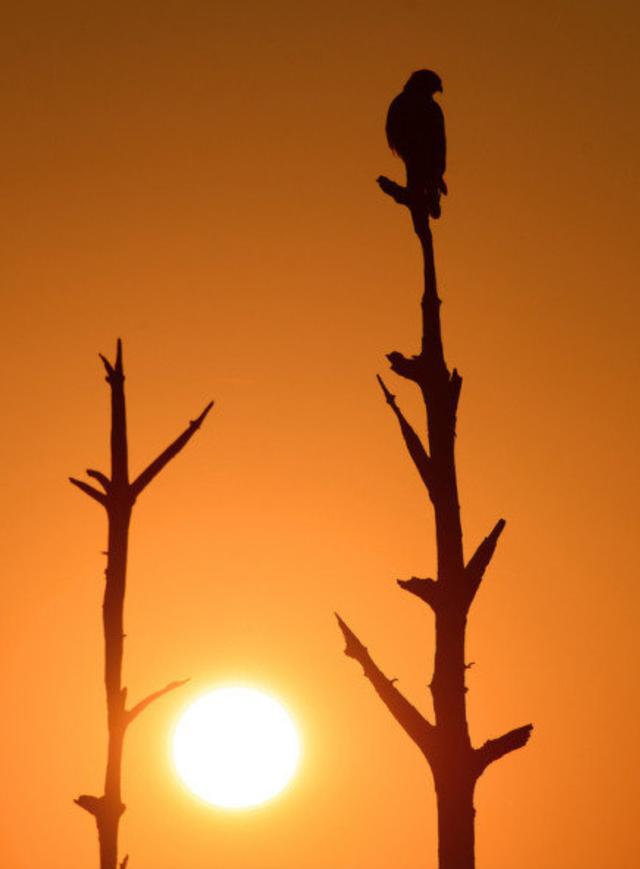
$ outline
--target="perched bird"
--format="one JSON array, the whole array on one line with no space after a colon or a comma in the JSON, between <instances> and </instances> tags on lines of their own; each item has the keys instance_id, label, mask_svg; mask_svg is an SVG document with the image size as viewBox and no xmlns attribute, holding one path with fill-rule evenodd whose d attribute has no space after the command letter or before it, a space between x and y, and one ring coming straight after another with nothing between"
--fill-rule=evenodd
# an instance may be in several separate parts
<instances>
[{"instance_id":1,"label":"perched bird","mask_svg":"<svg viewBox=\"0 0 640 869\"><path fill-rule=\"evenodd\" d=\"M427 212L434 218L440 217L440 196L447 193L447 187L443 177L446 165L446 144L443 111L433 97L436 92L442 92L442 84L439 76L433 71L424 69L413 72L400 94L394 98L389 107L386 123L386 135L391 150L403 159L406 167L408 192L418 201L424 200Z\"/></svg>"}]
</instances>

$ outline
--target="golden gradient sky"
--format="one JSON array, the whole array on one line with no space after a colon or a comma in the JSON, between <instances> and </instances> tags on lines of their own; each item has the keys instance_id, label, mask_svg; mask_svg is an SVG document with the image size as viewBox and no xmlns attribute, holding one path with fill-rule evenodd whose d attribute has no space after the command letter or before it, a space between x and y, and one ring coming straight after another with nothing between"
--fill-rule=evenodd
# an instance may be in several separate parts
<instances>
[{"instance_id":1,"label":"golden gradient sky","mask_svg":"<svg viewBox=\"0 0 640 869\"><path fill-rule=\"evenodd\" d=\"M126 748L122 842L134 869L416 869L435 866L435 807L429 769L342 650L332 611L338 608L405 692L427 712L433 636L430 614L395 587L394 578L433 574L432 513L374 380L388 350L415 351L418 337L419 258L405 214L377 191L375 176L403 174L383 140L385 108L413 69L430 65L442 75L449 144L449 195L436 235L447 357L464 375L458 442L463 518L468 549L504 514L509 524L472 616L469 638L471 726L476 743L532 719L536 727L530 746L487 771L476 794L478 869L634 869L637 865L638 691L638 408L639 14L633 2L272 2L63 3L9 3L0 30L2 113L2 244L3 560L0 854L9 869L86 869L97 864L94 824L71 800L101 787L104 735L100 618L105 522L100 510L65 482L88 466L107 468L108 396L97 354L125 339L132 467L139 470L213 396L217 407L196 439L143 496L134 514L127 609L126 681L134 698L179 677L192 676L191 684L154 705L132 727ZM171 769L167 736L184 704L210 685L233 677L276 692L301 723L306 752L300 776L284 797L254 812L229 816L204 806L185 792ZM392 384L408 413L419 409L407 383Z\"/></svg>"}]
</instances>

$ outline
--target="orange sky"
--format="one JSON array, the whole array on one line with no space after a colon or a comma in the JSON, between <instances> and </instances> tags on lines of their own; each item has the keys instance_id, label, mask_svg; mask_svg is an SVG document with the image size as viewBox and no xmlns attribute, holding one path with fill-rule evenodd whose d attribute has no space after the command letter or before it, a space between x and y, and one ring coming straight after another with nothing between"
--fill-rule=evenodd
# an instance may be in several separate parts
<instances>
[{"instance_id":1,"label":"orange sky","mask_svg":"<svg viewBox=\"0 0 640 869\"><path fill-rule=\"evenodd\" d=\"M470 722L475 743L531 720L536 726L531 744L485 773L476 796L478 869L630 869L637 866L637 653L638 323L638 11L632 2L482 2L227 3L183 2L10 4L0 28L3 193L2 226L3 575L0 842L2 866L23 869L86 869L97 864L94 824L71 800L101 787L105 738L100 623L105 522L101 511L65 481L91 465L107 470L108 392L97 356L125 340L132 468L137 471L213 397L217 406L196 439L143 496L134 514L126 619L126 681L134 698L181 676L193 681L147 710L128 734L122 843L134 869L416 869L435 866L435 805L429 770L342 649L332 610L340 609L390 677L426 712L433 643L431 614L395 587L394 578L434 573L431 510L373 377L386 369L384 352L417 350L420 265L406 215L376 190L377 173L403 177L383 138L385 107L413 69L429 65L442 74L449 144L449 195L436 234L447 357L465 375L457 442L467 549L504 514L509 523L472 615L469 637ZM181 709L203 689L228 678L246 679L279 695L301 723L306 755L297 781L281 799L253 812L228 815L206 807L186 793L171 770L167 737ZM419 410L409 384L392 382L408 414Z\"/></svg>"}]
</instances>

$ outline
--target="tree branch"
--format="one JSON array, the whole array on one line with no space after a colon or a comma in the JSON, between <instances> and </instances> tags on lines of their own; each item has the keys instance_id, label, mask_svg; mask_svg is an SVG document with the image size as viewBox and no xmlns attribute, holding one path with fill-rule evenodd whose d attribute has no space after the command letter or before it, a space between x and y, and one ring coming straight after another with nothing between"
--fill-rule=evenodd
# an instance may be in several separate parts
<instances>
[{"instance_id":1,"label":"tree branch","mask_svg":"<svg viewBox=\"0 0 640 869\"><path fill-rule=\"evenodd\" d=\"M172 681L163 688L152 693L140 701L131 709L125 712L125 717L127 726L148 706L157 699L175 689L187 683L189 679Z\"/></svg>"},{"instance_id":2,"label":"tree branch","mask_svg":"<svg viewBox=\"0 0 640 869\"><path fill-rule=\"evenodd\" d=\"M127 869L128 864L129 860L129 855L127 854L122 861L120 865L119 869Z\"/></svg>"},{"instance_id":3,"label":"tree branch","mask_svg":"<svg viewBox=\"0 0 640 869\"><path fill-rule=\"evenodd\" d=\"M73 477L68 478L71 483L97 502L106 507L107 499L103 493L86 483Z\"/></svg>"},{"instance_id":4,"label":"tree branch","mask_svg":"<svg viewBox=\"0 0 640 869\"><path fill-rule=\"evenodd\" d=\"M515 729L495 739L488 740L479 748L475 750L476 762L479 770L478 775L492 763L507 754L520 748L525 746L529 739L533 728L533 724L528 724Z\"/></svg>"},{"instance_id":5,"label":"tree branch","mask_svg":"<svg viewBox=\"0 0 640 869\"><path fill-rule=\"evenodd\" d=\"M397 584L404 590L408 591L427 603L435 612L438 598L438 586L437 582L430 578L425 579L421 578L413 577L408 580L397 579Z\"/></svg>"},{"instance_id":6,"label":"tree branch","mask_svg":"<svg viewBox=\"0 0 640 869\"><path fill-rule=\"evenodd\" d=\"M365 677L370 681L378 695L396 720L424 754L428 757L432 749L435 728L403 695L394 685L394 680L389 680L378 667L370 656L367 649L336 612L335 615L345 640L344 654L358 661L363 668Z\"/></svg>"},{"instance_id":7,"label":"tree branch","mask_svg":"<svg viewBox=\"0 0 640 869\"><path fill-rule=\"evenodd\" d=\"M423 243L427 240L430 234L429 225L429 216L425 197L410 193L407 187L403 187L385 176L379 176L376 180L381 190L397 203L406 206L411 214L414 231Z\"/></svg>"},{"instance_id":8,"label":"tree branch","mask_svg":"<svg viewBox=\"0 0 640 869\"><path fill-rule=\"evenodd\" d=\"M393 351L385 355L389 361L391 369L397 374L418 384L419 385L423 382L425 371L422 357L418 356L406 357L401 353L397 351Z\"/></svg>"},{"instance_id":9,"label":"tree branch","mask_svg":"<svg viewBox=\"0 0 640 869\"><path fill-rule=\"evenodd\" d=\"M109 478L106 475L99 471L94 469L87 469L86 474L99 482L103 487L107 493L108 493L111 482Z\"/></svg>"},{"instance_id":10,"label":"tree branch","mask_svg":"<svg viewBox=\"0 0 640 869\"><path fill-rule=\"evenodd\" d=\"M409 453L432 500L432 478L430 460L426 450L419 437L402 413L395 400L395 396L389 391L381 377L376 375L386 400L399 422L402 434Z\"/></svg>"},{"instance_id":11,"label":"tree branch","mask_svg":"<svg viewBox=\"0 0 640 869\"><path fill-rule=\"evenodd\" d=\"M410 196L407 188L400 185L385 176L380 175L376 180L382 192L391 197L396 203L408 206L412 205Z\"/></svg>"},{"instance_id":12,"label":"tree branch","mask_svg":"<svg viewBox=\"0 0 640 869\"><path fill-rule=\"evenodd\" d=\"M103 798L89 795L82 795L75 799L74 802L75 803L90 814L97 818L99 816L103 803Z\"/></svg>"},{"instance_id":13,"label":"tree branch","mask_svg":"<svg viewBox=\"0 0 640 869\"><path fill-rule=\"evenodd\" d=\"M112 365L106 357L102 354L98 354L105 368L107 375L107 380L111 385L116 379L124 380L122 343L122 339L118 338L117 341L116 358L115 365Z\"/></svg>"},{"instance_id":14,"label":"tree branch","mask_svg":"<svg viewBox=\"0 0 640 869\"><path fill-rule=\"evenodd\" d=\"M455 418L457 410L459 399L462 383L462 378L455 367L452 372L450 380L451 394L451 406L452 412Z\"/></svg>"},{"instance_id":15,"label":"tree branch","mask_svg":"<svg viewBox=\"0 0 640 869\"><path fill-rule=\"evenodd\" d=\"M482 580L485 571L491 560L496 548L497 542L506 524L505 519L500 519L496 524L488 536L484 538L467 564L465 568L465 573L469 580L471 585L472 596L475 594Z\"/></svg>"},{"instance_id":16,"label":"tree branch","mask_svg":"<svg viewBox=\"0 0 640 869\"><path fill-rule=\"evenodd\" d=\"M107 358L99 354L107 373L106 379L109 384L111 392L111 428L110 441L111 463L111 480L114 490L122 497L129 489L127 428L126 415L126 402L125 398L122 341L118 337L115 364L111 364Z\"/></svg>"},{"instance_id":17,"label":"tree branch","mask_svg":"<svg viewBox=\"0 0 640 869\"><path fill-rule=\"evenodd\" d=\"M102 362L104 367L107 374L107 381L110 382L110 378L112 378L114 374L114 369L109 361L103 354L99 353L98 355Z\"/></svg>"},{"instance_id":18,"label":"tree branch","mask_svg":"<svg viewBox=\"0 0 640 869\"><path fill-rule=\"evenodd\" d=\"M184 447L199 428L213 406L215 402L211 401L197 418L191 421L185 431L162 452L134 481L130 486L134 500L144 489L160 472Z\"/></svg>"}]
</instances>

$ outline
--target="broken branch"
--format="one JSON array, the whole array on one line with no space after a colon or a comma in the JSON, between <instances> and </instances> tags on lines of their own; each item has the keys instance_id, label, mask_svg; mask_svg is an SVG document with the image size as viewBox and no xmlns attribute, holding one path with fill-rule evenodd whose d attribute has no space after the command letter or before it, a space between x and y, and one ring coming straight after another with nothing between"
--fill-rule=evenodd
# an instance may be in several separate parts
<instances>
[{"instance_id":1,"label":"broken branch","mask_svg":"<svg viewBox=\"0 0 640 869\"><path fill-rule=\"evenodd\" d=\"M98 797L84 794L73 800L76 804L93 816L98 817L103 803L103 799Z\"/></svg>"},{"instance_id":2,"label":"broken branch","mask_svg":"<svg viewBox=\"0 0 640 869\"><path fill-rule=\"evenodd\" d=\"M487 740L480 748L476 749L476 760L478 767L478 775L492 763L507 754L520 748L525 746L529 739L533 728L533 724L528 724L515 729L495 739Z\"/></svg>"},{"instance_id":3,"label":"broken branch","mask_svg":"<svg viewBox=\"0 0 640 869\"><path fill-rule=\"evenodd\" d=\"M452 372L450 380L451 394L451 407L454 418L457 410L462 383L462 378L455 367Z\"/></svg>"},{"instance_id":4,"label":"broken branch","mask_svg":"<svg viewBox=\"0 0 640 869\"><path fill-rule=\"evenodd\" d=\"M425 372L422 358L418 356L406 357L398 351L392 351L386 355L392 369L395 373L420 385L423 381Z\"/></svg>"},{"instance_id":5,"label":"broken branch","mask_svg":"<svg viewBox=\"0 0 640 869\"><path fill-rule=\"evenodd\" d=\"M437 583L431 578L424 579L422 578L413 577L408 580L397 579L397 584L404 590L408 591L427 603L435 612L437 600Z\"/></svg>"}]
</instances>

